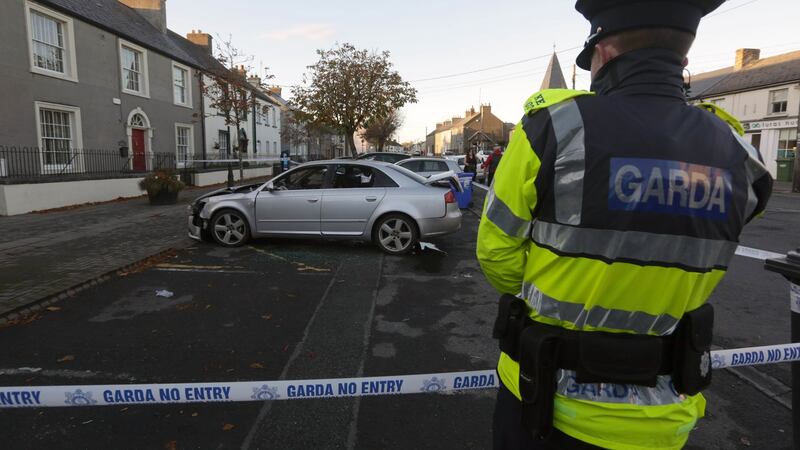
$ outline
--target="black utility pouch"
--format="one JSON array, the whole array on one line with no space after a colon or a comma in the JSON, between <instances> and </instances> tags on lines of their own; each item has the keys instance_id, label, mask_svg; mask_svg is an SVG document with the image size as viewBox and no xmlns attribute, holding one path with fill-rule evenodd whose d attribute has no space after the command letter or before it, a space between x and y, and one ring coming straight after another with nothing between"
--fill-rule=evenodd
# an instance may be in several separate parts
<instances>
[{"instance_id":1,"label":"black utility pouch","mask_svg":"<svg viewBox=\"0 0 800 450\"><path fill-rule=\"evenodd\" d=\"M684 314L673 335L674 339L674 346L673 353L674 357L672 378L675 389L682 394L695 395L710 385L712 376L710 352L711 341L712 343L714 314L712 305L706 303L698 309Z\"/></svg>"},{"instance_id":2,"label":"black utility pouch","mask_svg":"<svg viewBox=\"0 0 800 450\"><path fill-rule=\"evenodd\" d=\"M493 338L498 339L500 349L515 360L519 360L518 349L518 345L520 334L525 327L528 321L528 307L525 301L509 294L505 294L500 298L498 314L493 329Z\"/></svg>"},{"instance_id":3,"label":"black utility pouch","mask_svg":"<svg viewBox=\"0 0 800 450\"><path fill-rule=\"evenodd\" d=\"M523 401L522 416L523 423L536 439L546 438L553 429L553 414L556 385L556 372L558 368L559 347L559 339L557 335L542 331L540 327L527 327L520 336L520 368L519 383L520 395Z\"/></svg>"},{"instance_id":4,"label":"black utility pouch","mask_svg":"<svg viewBox=\"0 0 800 450\"><path fill-rule=\"evenodd\" d=\"M576 371L576 383L608 383L633 384L652 387L656 386L658 373L662 365L662 345L659 337L601 332L584 332L579 335L579 342L578 367Z\"/></svg>"}]
</instances>

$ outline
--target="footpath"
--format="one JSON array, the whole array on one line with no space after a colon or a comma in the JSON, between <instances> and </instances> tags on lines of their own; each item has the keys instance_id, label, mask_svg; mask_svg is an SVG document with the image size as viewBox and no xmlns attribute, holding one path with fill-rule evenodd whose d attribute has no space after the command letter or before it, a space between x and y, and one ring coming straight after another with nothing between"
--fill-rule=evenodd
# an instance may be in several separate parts
<instances>
[{"instance_id":1,"label":"footpath","mask_svg":"<svg viewBox=\"0 0 800 450\"><path fill-rule=\"evenodd\" d=\"M183 190L176 205L162 206L150 206L146 196L96 205L87 205L52 211L0 218L0 318L14 319L17 314L27 314L31 305L47 306L45 301L55 296L68 297L87 283L95 283L104 276L172 249L176 250L190 245L192 241L187 235L186 222L187 218L186 207L195 197L223 186L204 187ZM800 198L800 194L791 194L791 183L775 182L774 194Z\"/></svg>"},{"instance_id":2,"label":"footpath","mask_svg":"<svg viewBox=\"0 0 800 450\"><path fill-rule=\"evenodd\" d=\"M219 185L211 187L189 188L182 191L177 205L151 206L146 196L94 205L84 205L56 210L0 218L0 318L14 319L18 313L27 314L30 305L58 296L67 297L87 283L96 283L99 278L171 249L178 249L190 245L192 241L187 234L187 205L197 196L224 186Z\"/></svg>"}]
</instances>

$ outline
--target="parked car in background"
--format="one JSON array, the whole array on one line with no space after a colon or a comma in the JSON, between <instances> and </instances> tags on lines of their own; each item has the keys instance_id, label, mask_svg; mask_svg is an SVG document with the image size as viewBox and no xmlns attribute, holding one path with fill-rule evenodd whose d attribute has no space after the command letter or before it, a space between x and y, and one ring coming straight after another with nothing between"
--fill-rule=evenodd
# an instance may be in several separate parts
<instances>
[{"instance_id":1,"label":"parked car in background","mask_svg":"<svg viewBox=\"0 0 800 450\"><path fill-rule=\"evenodd\" d=\"M402 153L386 152L373 152L360 155L355 159L360 160L365 160L386 162L392 164L402 160L410 158L410 156Z\"/></svg>"},{"instance_id":2,"label":"parked car in background","mask_svg":"<svg viewBox=\"0 0 800 450\"><path fill-rule=\"evenodd\" d=\"M252 238L266 237L319 238L344 238L371 241L388 254L401 254L410 251L420 240L457 231L461 225L461 213L451 188L462 189L454 174L444 173L427 179L396 165L372 161L356 161L330 160L309 162L288 171L267 182L217 190L197 198L189 207L188 222L189 236L196 239L211 240L225 247L240 246Z\"/></svg>"},{"instance_id":3,"label":"parked car in background","mask_svg":"<svg viewBox=\"0 0 800 450\"><path fill-rule=\"evenodd\" d=\"M443 157L445 158L445 159L453 161L459 166L461 172L463 172L465 167L465 155L448 155Z\"/></svg>"},{"instance_id":4,"label":"parked car in background","mask_svg":"<svg viewBox=\"0 0 800 450\"><path fill-rule=\"evenodd\" d=\"M396 165L403 167L424 177L429 177L448 172L452 172L456 174L462 172L461 168L454 160L439 158L411 158L397 162Z\"/></svg>"}]
</instances>

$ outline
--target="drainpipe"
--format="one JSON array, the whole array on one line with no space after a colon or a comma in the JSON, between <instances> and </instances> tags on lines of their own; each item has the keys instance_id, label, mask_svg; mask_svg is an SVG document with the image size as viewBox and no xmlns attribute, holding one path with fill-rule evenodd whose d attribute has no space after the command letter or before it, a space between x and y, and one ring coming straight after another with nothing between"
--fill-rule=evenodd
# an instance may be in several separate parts
<instances>
[{"instance_id":1,"label":"drainpipe","mask_svg":"<svg viewBox=\"0 0 800 450\"><path fill-rule=\"evenodd\" d=\"M252 142L253 154L256 155L257 149L256 145L257 137L257 129L256 122L257 124L256 116L257 110L256 105L257 101L256 100L253 104L252 109L253 127L252 125L253 130L252 135L253 135Z\"/></svg>"}]
</instances>

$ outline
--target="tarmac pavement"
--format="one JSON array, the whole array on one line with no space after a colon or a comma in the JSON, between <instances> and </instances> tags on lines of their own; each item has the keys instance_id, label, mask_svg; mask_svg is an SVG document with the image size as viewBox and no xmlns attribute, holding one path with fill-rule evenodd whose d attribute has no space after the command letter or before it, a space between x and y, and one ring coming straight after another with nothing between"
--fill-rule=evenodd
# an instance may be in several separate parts
<instances>
[{"instance_id":1,"label":"tarmac pavement","mask_svg":"<svg viewBox=\"0 0 800 450\"><path fill-rule=\"evenodd\" d=\"M182 248L141 270L113 277L41 312L0 326L0 385L124 384L354 377L492 369L499 353L490 335L497 297L484 278L473 255L478 215L467 210L459 233L432 241L442 251L429 250L404 257L385 256L371 245L350 242L254 241L249 246L229 250L185 238L184 205L149 218L149 205L113 204L64 212L60 228L45 216L0 218L0 228L8 226L21 239L42 229L48 237L56 237L73 213L85 250L98 272L107 273L122 259L116 252ZM0 448L491 448L491 411L495 391L476 391L452 395L424 395L238 403L0 410ZM788 364L765 366L742 373L724 370L715 373L706 416L692 435L688 449L791 448L791 411L777 399L788 398ZM787 283L755 260L735 257L728 276L711 299L717 308L715 345L726 348L788 342ZM800 195L777 194L763 220L755 221L742 236L744 245L782 253L800 245ZM115 252L102 268L103 248L92 250L89 244L114 245L101 237L109 233L116 240L149 226L164 228L172 239L147 241L145 235ZM23 257L25 246L10 244L1 258ZM137 217L134 227L107 217L122 213ZM71 252L50 255L50 259L82 260ZM46 250L33 250L43 268L48 258ZM161 288L175 293L170 299L154 297ZM24 266L31 270L38 267L33 259Z\"/></svg>"}]
</instances>

